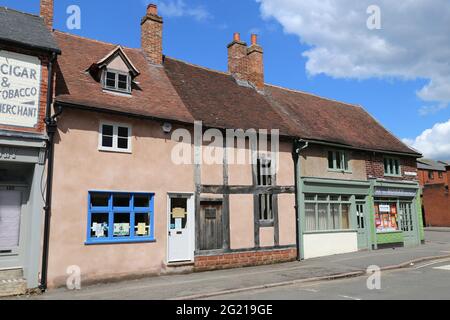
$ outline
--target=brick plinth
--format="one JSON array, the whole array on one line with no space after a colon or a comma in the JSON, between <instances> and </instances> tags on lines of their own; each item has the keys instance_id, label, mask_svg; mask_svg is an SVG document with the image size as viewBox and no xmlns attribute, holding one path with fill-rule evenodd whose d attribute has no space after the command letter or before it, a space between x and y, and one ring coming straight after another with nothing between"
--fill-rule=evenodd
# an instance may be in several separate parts
<instances>
[{"instance_id":1,"label":"brick plinth","mask_svg":"<svg viewBox=\"0 0 450 320\"><path fill-rule=\"evenodd\" d=\"M271 264L294 261L298 255L296 249L283 249L281 250L253 251L237 253L226 253L221 255L205 256L197 256L195 259L195 264L194 271L204 271L236 268Z\"/></svg>"}]
</instances>

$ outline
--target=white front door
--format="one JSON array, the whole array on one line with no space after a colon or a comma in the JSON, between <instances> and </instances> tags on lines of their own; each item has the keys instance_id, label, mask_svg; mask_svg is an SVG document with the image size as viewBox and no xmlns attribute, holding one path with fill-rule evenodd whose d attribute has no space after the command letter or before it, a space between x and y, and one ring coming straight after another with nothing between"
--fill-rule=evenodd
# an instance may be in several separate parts
<instances>
[{"instance_id":1,"label":"white front door","mask_svg":"<svg viewBox=\"0 0 450 320\"><path fill-rule=\"evenodd\" d=\"M168 262L174 262L193 261L194 257L195 244L194 241L194 203L192 195L178 194L170 194L168 201Z\"/></svg>"}]
</instances>

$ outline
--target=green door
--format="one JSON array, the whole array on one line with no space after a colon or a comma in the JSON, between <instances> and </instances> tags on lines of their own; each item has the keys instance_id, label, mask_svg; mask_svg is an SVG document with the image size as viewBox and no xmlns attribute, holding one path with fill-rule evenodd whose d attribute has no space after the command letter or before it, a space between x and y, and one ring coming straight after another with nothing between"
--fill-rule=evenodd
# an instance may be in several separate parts
<instances>
[{"instance_id":1,"label":"green door","mask_svg":"<svg viewBox=\"0 0 450 320\"><path fill-rule=\"evenodd\" d=\"M361 250L367 249L368 247L367 222L368 220L366 216L365 203L357 203L356 206L357 221L358 241L358 249Z\"/></svg>"},{"instance_id":2,"label":"green door","mask_svg":"<svg viewBox=\"0 0 450 320\"><path fill-rule=\"evenodd\" d=\"M401 221L401 228L403 232L404 242L405 247L410 247L419 245L418 232L417 228L418 228L417 220L413 210L413 206L411 202L400 202L399 212Z\"/></svg>"}]
</instances>

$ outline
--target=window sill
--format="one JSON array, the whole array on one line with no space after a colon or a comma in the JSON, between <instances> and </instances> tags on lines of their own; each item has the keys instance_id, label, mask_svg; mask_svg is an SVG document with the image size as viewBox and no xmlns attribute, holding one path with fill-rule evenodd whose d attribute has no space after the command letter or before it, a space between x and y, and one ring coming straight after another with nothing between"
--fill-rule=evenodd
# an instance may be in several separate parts
<instances>
[{"instance_id":1,"label":"window sill","mask_svg":"<svg viewBox=\"0 0 450 320\"><path fill-rule=\"evenodd\" d=\"M274 221L259 221L259 226L262 228L274 227Z\"/></svg>"},{"instance_id":2,"label":"window sill","mask_svg":"<svg viewBox=\"0 0 450 320\"><path fill-rule=\"evenodd\" d=\"M98 149L100 152L113 153L130 154L132 154L132 150L113 149L102 148L98 148Z\"/></svg>"},{"instance_id":3,"label":"window sill","mask_svg":"<svg viewBox=\"0 0 450 320\"><path fill-rule=\"evenodd\" d=\"M126 97L132 97L132 96L131 92L127 91L116 90L107 88L103 88L103 92L115 95Z\"/></svg>"},{"instance_id":4,"label":"window sill","mask_svg":"<svg viewBox=\"0 0 450 320\"><path fill-rule=\"evenodd\" d=\"M390 177L401 178L404 176L400 175L386 174L383 175L386 177Z\"/></svg>"},{"instance_id":5,"label":"window sill","mask_svg":"<svg viewBox=\"0 0 450 320\"><path fill-rule=\"evenodd\" d=\"M84 243L88 246L92 245L96 245L113 244L124 244L143 243L155 243L157 239L146 238L144 239L127 239L109 240L111 239L103 240L89 240Z\"/></svg>"},{"instance_id":6,"label":"window sill","mask_svg":"<svg viewBox=\"0 0 450 320\"><path fill-rule=\"evenodd\" d=\"M394 230L388 231L389 230L385 231L376 231L376 234L392 234L399 233L403 233L403 231L401 230Z\"/></svg>"},{"instance_id":7,"label":"window sill","mask_svg":"<svg viewBox=\"0 0 450 320\"><path fill-rule=\"evenodd\" d=\"M347 174L351 174L354 172L347 170L345 170L331 169L329 167L328 172L336 173Z\"/></svg>"}]
</instances>

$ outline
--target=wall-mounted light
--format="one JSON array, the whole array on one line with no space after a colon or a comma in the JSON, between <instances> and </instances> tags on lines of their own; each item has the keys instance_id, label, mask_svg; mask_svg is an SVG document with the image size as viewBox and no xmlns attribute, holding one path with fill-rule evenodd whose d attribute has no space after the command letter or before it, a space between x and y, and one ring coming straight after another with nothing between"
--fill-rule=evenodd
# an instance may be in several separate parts
<instances>
[{"instance_id":1,"label":"wall-mounted light","mask_svg":"<svg viewBox=\"0 0 450 320\"><path fill-rule=\"evenodd\" d=\"M162 127L163 132L167 134L171 132L172 130L172 124L167 122L165 122Z\"/></svg>"}]
</instances>

